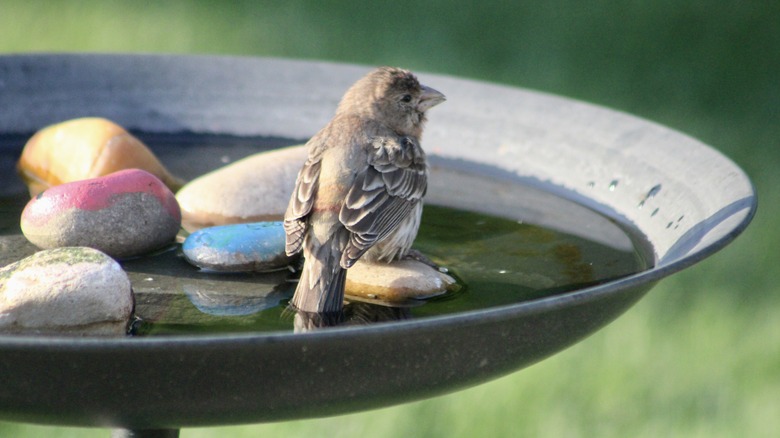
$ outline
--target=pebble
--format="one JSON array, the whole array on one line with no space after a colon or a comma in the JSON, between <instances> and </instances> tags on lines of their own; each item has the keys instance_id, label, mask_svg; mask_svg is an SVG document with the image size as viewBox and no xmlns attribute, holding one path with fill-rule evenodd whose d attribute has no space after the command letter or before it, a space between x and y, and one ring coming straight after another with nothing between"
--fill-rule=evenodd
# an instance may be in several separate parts
<instances>
[{"instance_id":1,"label":"pebble","mask_svg":"<svg viewBox=\"0 0 780 438\"><path fill-rule=\"evenodd\" d=\"M111 335L120 336L125 334L133 309L133 299L130 281L118 263L108 256L94 249L81 247L69 247L42 251L0 269L0 332L11 333L60 335Z\"/></svg>"},{"instance_id":2,"label":"pebble","mask_svg":"<svg viewBox=\"0 0 780 438\"><path fill-rule=\"evenodd\" d=\"M35 196L47 188L64 183L103 176L120 170L134 168L145 170L162 180L173 192L182 186L183 181L171 175L144 143L133 136L118 124L103 118L79 118L52 125L40 130L29 139L17 164L17 170L27 185L31 196Z\"/></svg>"},{"instance_id":3,"label":"pebble","mask_svg":"<svg viewBox=\"0 0 780 438\"><path fill-rule=\"evenodd\" d=\"M234 272L264 272L286 268L293 260L285 254L285 233L282 222L259 222L255 223L216 226L200 229L187 237L182 246L183 253L187 261L196 266L208 270Z\"/></svg>"},{"instance_id":4,"label":"pebble","mask_svg":"<svg viewBox=\"0 0 780 438\"><path fill-rule=\"evenodd\" d=\"M149 173L139 169L130 169L113 173L102 177L62 184L48 189L30 200L22 213L21 228L24 235L32 243L41 248L47 249L70 246L85 246L97 249L115 258L127 258L145 254L172 243L180 228L181 214L173 193L158 179Z\"/></svg>"},{"instance_id":5,"label":"pebble","mask_svg":"<svg viewBox=\"0 0 780 438\"><path fill-rule=\"evenodd\" d=\"M345 294L349 300L351 298L363 301L392 304L415 299L423 299L435 296L457 288L456 281L450 276L416 260L406 259L389 263L374 263L359 261L347 271Z\"/></svg>"},{"instance_id":6,"label":"pebble","mask_svg":"<svg viewBox=\"0 0 780 438\"><path fill-rule=\"evenodd\" d=\"M307 148L303 146L294 146L272 151L255 154L211 172L191 181L176 193L176 197L182 210L184 228L190 232L208 226L280 220L283 216L293 190L297 174L307 157Z\"/></svg>"}]
</instances>

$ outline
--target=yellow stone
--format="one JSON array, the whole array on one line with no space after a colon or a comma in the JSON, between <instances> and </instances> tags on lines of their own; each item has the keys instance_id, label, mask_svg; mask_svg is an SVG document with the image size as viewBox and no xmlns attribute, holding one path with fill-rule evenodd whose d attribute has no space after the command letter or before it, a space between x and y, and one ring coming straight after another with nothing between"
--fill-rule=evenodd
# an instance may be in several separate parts
<instances>
[{"instance_id":1,"label":"yellow stone","mask_svg":"<svg viewBox=\"0 0 780 438\"><path fill-rule=\"evenodd\" d=\"M35 196L47 188L64 183L103 176L124 169L138 168L153 174L161 180L174 192L182 186L183 182L169 173L147 146L129 133L122 126L103 118L80 118L63 122L43 128L30 138L24 148L16 168L27 185L31 196Z\"/></svg>"}]
</instances>

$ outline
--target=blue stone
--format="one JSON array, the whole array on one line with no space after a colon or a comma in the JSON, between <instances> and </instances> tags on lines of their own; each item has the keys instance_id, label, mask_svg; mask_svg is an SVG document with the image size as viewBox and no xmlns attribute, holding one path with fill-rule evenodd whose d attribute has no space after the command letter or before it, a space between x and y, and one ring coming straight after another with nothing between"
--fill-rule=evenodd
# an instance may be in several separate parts
<instances>
[{"instance_id":1,"label":"blue stone","mask_svg":"<svg viewBox=\"0 0 780 438\"><path fill-rule=\"evenodd\" d=\"M292 258L285 255L285 234L282 222L278 221L217 226L200 229L187 237L182 246L185 259L192 264L202 269L225 272L266 272L285 268L292 262Z\"/></svg>"}]
</instances>

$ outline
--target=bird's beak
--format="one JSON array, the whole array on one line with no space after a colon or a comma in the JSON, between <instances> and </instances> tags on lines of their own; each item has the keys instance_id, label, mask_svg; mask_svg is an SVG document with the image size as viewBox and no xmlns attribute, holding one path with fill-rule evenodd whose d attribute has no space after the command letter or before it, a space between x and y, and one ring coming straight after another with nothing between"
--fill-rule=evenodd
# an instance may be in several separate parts
<instances>
[{"instance_id":1,"label":"bird's beak","mask_svg":"<svg viewBox=\"0 0 780 438\"><path fill-rule=\"evenodd\" d=\"M420 112L424 112L434 106L446 100L445 96L440 92L432 88L422 85L421 86L421 90L420 99L417 108Z\"/></svg>"}]
</instances>

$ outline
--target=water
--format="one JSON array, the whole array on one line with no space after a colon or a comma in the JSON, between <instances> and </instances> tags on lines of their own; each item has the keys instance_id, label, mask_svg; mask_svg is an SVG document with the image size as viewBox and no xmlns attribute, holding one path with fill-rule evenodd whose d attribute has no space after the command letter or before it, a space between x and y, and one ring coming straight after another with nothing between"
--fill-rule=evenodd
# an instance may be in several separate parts
<instances>
[{"instance_id":1,"label":"water","mask_svg":"<svg viewBox=\"0 0 780 438\"><path fill-rule=\"evenodd\" d=\"M576 216L576 232L565 227L539 225L505 214L486 214L438 205L426 205L420 231L414 246L458 279L460 289L425 301L409 302L396 308L356 302L346 306L347 324L356 324L433 316L510 304L563 293L623 277L648 268L653 260L649 248L630 228L590 210ZM136 297L135 336L226 333L293 330L293 318L284 310L295 289L296 274L286 270L267 274L217 274L198 271L184 260L178 245L149 256L121 262L131 280ZM141 135L174 174L191 178L260 150L297 142L281 139L247 139L223 137ZM36 248L23 237L19 229L19 217L28 197L12 172L4 171L4 189L0 194L0 267L35 252ZM570 206L553 195L534 188L518 187L516 195L524 199L533 196L535 205L563 205L585 212L585 206ZM583 230L602 230L607 226L612 237L589 236ZM0 151L9 149L0 136ZM0 163L6 165L14 160L5 157ZM431 179L438 175L435 165ZM20 140L5 138L6 143Z\"/></svg>"}]
</instances>

